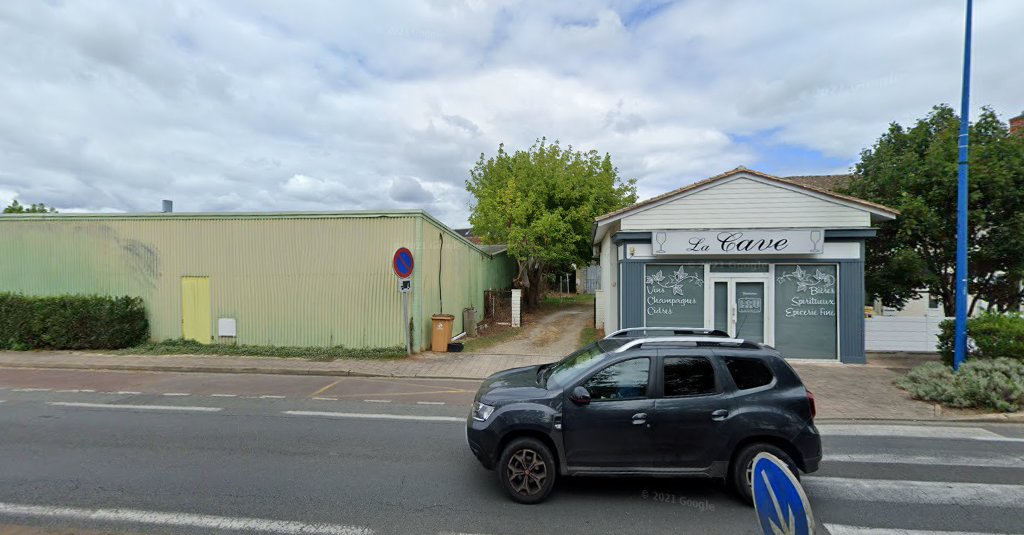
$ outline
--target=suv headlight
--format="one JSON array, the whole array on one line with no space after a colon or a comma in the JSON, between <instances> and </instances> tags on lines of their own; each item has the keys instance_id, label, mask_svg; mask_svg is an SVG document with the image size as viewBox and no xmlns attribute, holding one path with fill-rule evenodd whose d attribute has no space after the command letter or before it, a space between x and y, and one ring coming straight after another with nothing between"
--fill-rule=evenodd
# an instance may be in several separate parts
<instances>
[{"instance_id":1,"label":"suv headlight","mask_svg":"<svg viewBox=\"0 0 1024 535\"><path fill-rule=\"evenodd\" d=\"M481 403L482 402L475 402L473 406L472 415L473 419L479 421L486 421L494 411L495 407Z\"/></svg>"}]
</instances>

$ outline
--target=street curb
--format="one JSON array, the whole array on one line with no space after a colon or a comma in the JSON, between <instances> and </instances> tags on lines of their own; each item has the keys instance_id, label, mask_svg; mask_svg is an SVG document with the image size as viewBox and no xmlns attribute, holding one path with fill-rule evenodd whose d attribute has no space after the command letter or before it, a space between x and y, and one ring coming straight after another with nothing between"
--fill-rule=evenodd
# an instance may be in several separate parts
<instances>
[{"instance_id":1,"label":"street curb","mask_svg":"<svg viewBox=\"0 0 1024 535\"><path fill-rule=\"evenodd\" d=\"M312 370L292 368L266 368L223 366L171 366L120 364L102 365L58 363L0 363L0 368L47 369L55 369L97 371L138 371L195 373L244 374L292 375L301 376L375 377L419 379L463 380L482 381L486 377L468 377L421 374L394 374L359 372L348 370Z\"/></svg>"},{"instance_id":2,"label":"street curb","mask_svg":"<svg viewBox=\"0 0 1024 535\"><path fill-rule=\"evenodd\" d=\"M862 417L848 418L816 418L814 423L819 425L838 424L853 424L858 423L868 425L874 425L883 422L897 424L936 425L963 424L1024 424L1024 418L1013 418L1005 418L1003 414L989 414L976 417L968 417L937 419L903 419Z\"/></svg>"}]
</instances>

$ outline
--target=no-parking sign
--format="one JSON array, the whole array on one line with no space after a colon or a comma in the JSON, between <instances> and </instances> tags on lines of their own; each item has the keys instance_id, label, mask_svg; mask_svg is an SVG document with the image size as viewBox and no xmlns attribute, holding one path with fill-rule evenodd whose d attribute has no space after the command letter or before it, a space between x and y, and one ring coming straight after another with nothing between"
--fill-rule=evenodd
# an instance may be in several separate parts
<instances>
[{"instance_id":1,"label":"no-parking sign","mask_svg":"<svg viewBox=\"0 0 1024 535\"><path fill-rule=\"evenodd\" d=\"M398 277L404 279L410 277L413 271L414 265L413 255L409 249L405 247L401 247L394 252L393 263L393 267L394 271Z\"/></svg>"}]
</instances>

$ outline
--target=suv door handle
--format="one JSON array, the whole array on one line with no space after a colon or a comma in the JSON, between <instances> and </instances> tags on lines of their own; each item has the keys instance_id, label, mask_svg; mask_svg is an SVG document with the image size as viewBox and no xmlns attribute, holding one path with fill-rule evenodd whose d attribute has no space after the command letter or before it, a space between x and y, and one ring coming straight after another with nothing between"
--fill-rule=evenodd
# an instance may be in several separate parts
<instances>
[{"instance_id":1,"label":"suv door handle","mask_svg":"<svg viewBox=\"0 0 1024 535\"><path fill-rule=\"evenodd\" d=\"M633 425L642 425L646 423L647 415L646 413L637 413L632 416L632 421Z\"/></svg>"},{"instance_id":2,"label":"suv door handle","mask_svg":"<svg viewBox=\"0 0 1024 535\"><path fill-rule=\"evenodd\" d=\"M712 421L723 421L728 415L730 411L723 409L712 411L711 416Z\"/></svg>"}]
</instances>

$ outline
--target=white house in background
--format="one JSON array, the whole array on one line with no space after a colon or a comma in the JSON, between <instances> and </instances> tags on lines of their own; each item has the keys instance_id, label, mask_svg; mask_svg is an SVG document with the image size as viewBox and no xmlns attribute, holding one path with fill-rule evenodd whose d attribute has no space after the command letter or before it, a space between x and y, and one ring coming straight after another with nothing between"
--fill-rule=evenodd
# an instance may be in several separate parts
<instances>
[{"instance_id":1,"label":"white house in background","mask_svg":"<svg viewBox=\"0 0 1024 535\"><path fill-rule=\"evenodd\" d=\"M601 268L601 289L597 291L596 326L608 332L619 328L650 326L684 326L722 329L737 337L774 345L787 357L864 363L864 242L875 235L874 224L897 217L895 210L876 204L741 167L596 218L592 240Z\"/></svg>"}]
</instances>

